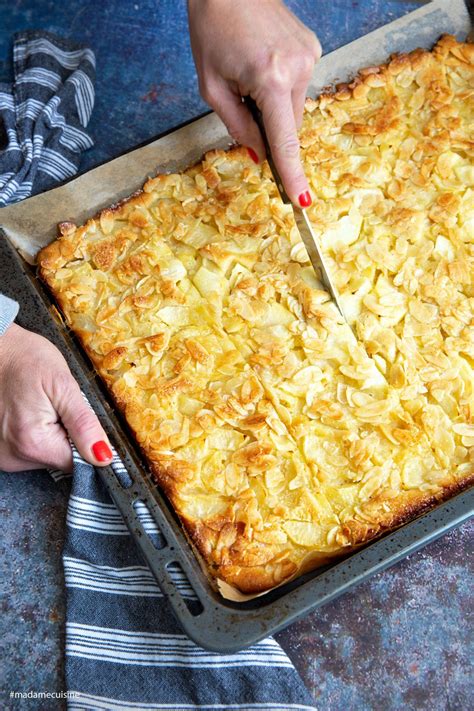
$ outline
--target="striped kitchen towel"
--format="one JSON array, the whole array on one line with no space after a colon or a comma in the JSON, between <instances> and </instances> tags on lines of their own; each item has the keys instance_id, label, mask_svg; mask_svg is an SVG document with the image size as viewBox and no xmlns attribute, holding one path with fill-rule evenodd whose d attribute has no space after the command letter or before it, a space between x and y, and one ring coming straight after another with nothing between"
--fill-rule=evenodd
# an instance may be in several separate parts
<instances>
[{"instance_id":1,"label":"striped kitchen towel","mask_svg":"<svg viewBox=\"0 0 474 711\"><path fill-rule=\"evenodd\" d=\"M46 32L28 31L16 34L13 46L13 62L14 80L12 84L0 84L0 207L53 187L58 183L76 174L82 152L94 144L85 129L89 121L94 103L95 57L91 50Z\"/></svg>"},{"instance_id":2,"label":"striped kitchen towel","mask_svg":"<svg viewBox=\"0 0 474 711\"><path fill-rule=\"evenodd\" d=\"M119 512L111 500L94 468L85 462L74 449L73 482L67 517L67 538L63 556L67 595L66 632L66 681L69 694L68 708L77 711L102 709L126 711L169 709L184 711L189 709L212 710L272 711L315 710L313 702L290 660L276 641L269 638L240 653L220 654L207 651L194 644L181 630L168 603L136 548ZM183 596L193 599L194 592L185 578L175 570L175 580ZM144 511L141 519L147 533L159 535L151 516ZM112 465L118 478L129 477L117 456Z\"/></svg>"}]
</instances>

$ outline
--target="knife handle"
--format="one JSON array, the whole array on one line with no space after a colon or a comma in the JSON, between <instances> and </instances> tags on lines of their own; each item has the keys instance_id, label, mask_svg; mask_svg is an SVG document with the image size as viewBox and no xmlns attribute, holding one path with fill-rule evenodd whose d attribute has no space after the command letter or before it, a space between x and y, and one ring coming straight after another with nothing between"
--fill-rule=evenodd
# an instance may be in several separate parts
<instances>
[{"instance_id":1,"label":"knife handle","mask_svg":"<svg viewBox=\"0 0 474 711\"><path fill-rule=\"evenodd\" d=\"M244 96L244 102L249 110L261 133L266 152L267 160L280 195L282 200L286 204L292 204L291 200L284 189L283 182L277 169L274 163L268 139L266 133L262 114L255 101L250 95Z\"/></svg>"}]
</instances>

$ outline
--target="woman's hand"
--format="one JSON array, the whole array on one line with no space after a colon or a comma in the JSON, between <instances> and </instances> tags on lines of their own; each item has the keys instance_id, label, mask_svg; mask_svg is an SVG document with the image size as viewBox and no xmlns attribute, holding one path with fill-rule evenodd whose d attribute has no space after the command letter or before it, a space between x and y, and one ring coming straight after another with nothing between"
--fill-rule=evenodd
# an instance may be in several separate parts
<instances>
[{"instance_id":1,"label":"woman's hand","mask_svg":"<svg viewBox=\"0 0 474 711\"><path fill-rule=\"evenodd\" d=\"M57 348L45 338L13 324L0 338L0 471L19 471L48 467L72 471L72 454L66 431L83 457L94 465L104 465L110 463L112 455L105 433L96 417L83 398L78 385L71 374L65 360Z\"/></svg>"},{"instance_id":2,"label":"woman's hand","mask_svg":"<svg viewBox=\"0 0 474 711\"><path fill-rule=\"evenodd\" d=\"M309 187L300 162L297 131L301 123L306 91L315 63L321 55L321 48L316 36L291 13L280 0L188 0L191 44L198 74L201 94L222 119L235 140L249 148L250 155L257 161L264 159L265 151L260 133L241 97L251 94L261 111L274 160L288 194L295 203L305 207L311 202Z\"/></svg>"}]
</instances>

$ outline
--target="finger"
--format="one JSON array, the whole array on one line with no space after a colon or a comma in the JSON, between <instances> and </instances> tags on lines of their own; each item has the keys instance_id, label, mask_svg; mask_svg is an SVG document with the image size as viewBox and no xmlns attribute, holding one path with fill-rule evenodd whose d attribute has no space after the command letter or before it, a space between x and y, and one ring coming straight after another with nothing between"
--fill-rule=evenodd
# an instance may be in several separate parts
<instances>
[{"instance_id":1,"label":"finger","mask_svg":"<svg viewBox=\"0 0 474 711\"><path fill-rule=\"evenodd\" d=\"M53 468L68 472L72 470L72 451L65 431L59 423L44 424L38 427L33 423L23 423L16 434L15 432L9 454L6 457L4 466L10 471L18 471L22 469L36 469Z\"/></svg>"},{"instance_id":2,"label":"finger","mask_svg":"<svg viewBox=\"0 0 474 711\"><path fill-rule=\"evenodd\" d=\"M307 83L303 86L294 87L292 92L291 97L296 128L299 131L302 125L305 103L306 99L306 95Z\"/></svg>"},{"instance_id":3,"label":"finger","mask_svg":"<svg viewBox=\"0 0 474 711\"><path fill-rule=\"evenodd\" d=\"M291 98L291 93L287 92L278 93L274 91L262 98L261 107L266 131L275 164L280 174L286 191L293 202L297 205L307 207L311 202L308 183L304 173L300 158L300 150Z\"/></svg>"},{"instance_id":4,"label":"finger","mask_svg":"<svg viewBox=\"0 0 474 711\"><path fill-rule=\"evenodd\" d=\"M110 463L112 459L112 453L108 439L98 419L83 397L79 387L73 377L68 373L62 378L62 382L58 387L57 383L52 403L64 427L83 458L97 466L103 466Z\"/></svg>"},{"instance_id":5,"label":"finger","mask_svg":"<svg viewBox=\"0 0 474 711\"><path fill-rule=\"evenodd\" d=\"M259 162L265 159L265 150L262 138L259 130L248 109L242 101L240 94L234 91L224 82L218 82L202 90L203 97L220 117L226 126L229 133L240 145L250 148L255 152Z\"/></svg>"},{"instance_id":6,"label":"finger","mask_svg":"<svg viewBox=\"0 0 474 711\"><path fill-rule=\"evenodd\" d=\"M308 87L313 72L315 61L314 59L307 58L297 74L298 79L294 84L292 88L291 96L296 127L297 127L298 131L301 127Z\"/></svg>"},{"instance_id":7,"label":"finger","mask_svg":"<svg viewBox=\"0 0 474 711\"><path fill-rule=\"evenodd\" d=\"M45 464L38 463L37 461L30 461L25 459L21 459L17 457L8 458L3 455L2 460L1 470L5 472L21 472L39 470L46 469Z\"/></svg>"},{"instance_id":8,"label":"finger","mask_svg":"<svg viewBox=\"0 0 474 711\"><path fill-rule=\"evenodd\" d=\"M58 469L64 472L72 472L73 462L72 450L70 444L67 434L65 430L59 422L48 426L48 431L42 441L41 452L41 459L48 468L54 469Z\"/></svg>"}]
</instances>

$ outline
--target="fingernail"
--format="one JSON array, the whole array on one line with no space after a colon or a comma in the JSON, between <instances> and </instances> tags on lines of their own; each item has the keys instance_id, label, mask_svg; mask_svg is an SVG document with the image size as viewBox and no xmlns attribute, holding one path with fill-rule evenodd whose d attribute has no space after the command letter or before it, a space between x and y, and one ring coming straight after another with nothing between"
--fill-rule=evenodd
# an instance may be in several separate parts
<instances>
[{"instance_id":1,"label":"fingernail","mask_svg":"<svg viewBox=\"0 0 474 711\"><path fill-rule=\"evenodd\" d=\"M100 462L104 462L112 458L113 455L111 449L105 441L98 441L92 445L92 451L95 458Z\"/></svg>"},{"instance_id":2,"label":"fingernail","mask_svg":"<svg viewBox=\"0 0 474 711\"><path fill-rule=\"evenodd\" d=\"M247 148L250 158L257 164L259 164L259 159L257 153L251 148Z\"/></svg>"},{"instance_id":3,"label":"fingernail","mask_svg":"<svg viewBox=\"0 0 474 711\"><path fill-rule=\"evenodd\" d=\"M298 200L301 207L304 208L309 207L312 203L312 199L309 191L305 191L299 195Z\"/></svg>"}]
</instances>

